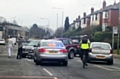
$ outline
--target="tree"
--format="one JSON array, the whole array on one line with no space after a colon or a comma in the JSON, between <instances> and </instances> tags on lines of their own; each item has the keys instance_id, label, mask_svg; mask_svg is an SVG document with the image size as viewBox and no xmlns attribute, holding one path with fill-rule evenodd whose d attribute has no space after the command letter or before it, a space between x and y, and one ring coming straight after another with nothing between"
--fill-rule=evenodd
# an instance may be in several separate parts
<instances>
[{"instance_id":1,"label":"tree","mask_svg":"<svg viewBox=\"0 0 120 79\"><path fill-rule=\"evenodd\" d=\"M66 32L69 28L69 17L66 17L65 22L64 29Z\"/></svg>"},{"instance_id":2,"label":"tree","mask_svg":"<svg viewBox=\"0 0 120 79\"><path fill-rule=\"evenodd\" d=\"M63 33L64 29L63 27L58 27L60 28L57 28L54 34L54 36L59 37L61 37Z\"/></svg>"},{"instance_id":3,"label":"tree","mask_svg":"<svg viewBox=\"0 0 120 79\"><path fill-rule=\"evenodd\" d=\"M36 37L39 33L38 25L37 24L33 24L33 25L30 29L30 36L32 37Z\"/></svg>"}]
</instances>

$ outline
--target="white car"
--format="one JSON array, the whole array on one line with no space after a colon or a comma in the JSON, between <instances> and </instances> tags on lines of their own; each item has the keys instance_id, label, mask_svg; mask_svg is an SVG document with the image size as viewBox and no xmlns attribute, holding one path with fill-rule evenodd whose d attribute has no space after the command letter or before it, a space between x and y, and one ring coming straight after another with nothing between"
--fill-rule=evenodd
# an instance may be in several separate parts
<instances>
[{"instance_id":1,"label":"white car","mask_svg":"<svg viewBox=\"0 0 120 79\"><path fill-rule=\"evenodd\" d=\"M5 39L0 39L0 44L4 44L5 46L6 42Z\"/></svg>"},{"instance_id":2,"label":"white car","mask_svg":"<svg viewBox=\"0 0 120 79\"><path fill-rule=\"evenodd\" d=\"M113 51L110 44L105 42L92 42L90 46L90 51L88 57L88 62L89 62L93 60L106 61L107 61L107 63L112 65L113 63Z\"/></svg>"}]
</instances>

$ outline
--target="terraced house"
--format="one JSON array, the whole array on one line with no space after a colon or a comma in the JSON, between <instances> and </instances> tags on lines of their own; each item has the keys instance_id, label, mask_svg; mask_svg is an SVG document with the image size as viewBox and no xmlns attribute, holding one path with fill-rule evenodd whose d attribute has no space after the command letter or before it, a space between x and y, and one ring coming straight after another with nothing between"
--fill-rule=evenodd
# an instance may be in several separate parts
<instances>
[{"instance_id":1,"label":"terraced house","mask_svg":"<svg viewBox=\"0 0 120 79\"><path fill-rule=\"evenodd\" d=\"M117 3L115 2L111 5L106 6L106 1L104 0L102 4L102 8L98 10L94 11L94 10L93 6L91 9L91 13L87 15L85 11L83 14L83 17L79 19L81 20L78 22L79 21L74 21L75 23L73 24L78 23L80 23L81 27L82 28L96 26L102 26L102 30L105 31L106 26L109 26L114 27L118 26L118 21L119 23L118 19L119 20L118 16L119 18L119 9L120 3Z\"/></svg>"}]
</instances>

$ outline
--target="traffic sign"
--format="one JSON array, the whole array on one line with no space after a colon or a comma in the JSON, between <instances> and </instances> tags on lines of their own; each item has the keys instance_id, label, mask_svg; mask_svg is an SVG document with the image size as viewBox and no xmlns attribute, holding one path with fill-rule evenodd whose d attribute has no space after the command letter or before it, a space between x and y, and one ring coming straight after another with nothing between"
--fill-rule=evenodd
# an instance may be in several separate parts
<instances>
[{"instance_id":1,"label":"traffic sign","mask_svg":"<svg viewBox=\"0 0 120 79\"><path fill-rule=\"evenodd\" d=\"M118 34L118 27L113 27L113 34Z\"/></svg>"}]
</instances>

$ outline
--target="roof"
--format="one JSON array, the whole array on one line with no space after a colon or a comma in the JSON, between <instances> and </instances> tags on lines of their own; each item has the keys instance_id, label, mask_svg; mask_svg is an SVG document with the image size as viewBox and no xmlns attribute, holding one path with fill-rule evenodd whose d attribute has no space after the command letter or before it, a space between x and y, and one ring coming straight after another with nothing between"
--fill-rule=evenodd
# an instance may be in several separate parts
<instances>
[{"instance_id":1,"label":"roof","mask_svg":"<svg viewBox=\"0 0 120 79\"><path fill-rule=\"evenodd\" d=\"M105 42L91 42L91 44L108 44L111 45L109 43Z\"/></svg>"},{"instance_id":2,"label":"roof","mask_svg":"<svg viewBox=\"0 0 120 79\"><path fill-rule=\"evenodd\" d=\"M59 40L66 39L71 39L69 38L54 38Z\"/></svg>"},{"instance_id":3,"label":"roof","mask_svg":"<svg viewBox=\"0 0 120 79\"><path fill-rule=\"evenodd\" d=\"M94 12L93 13L86 16L82 18L80 19L82 19L90 17L90 16L98 13L102 13L104 11L111 10L115 9L113 10L118 10L119 6L120 3L116 3L118 4L106 6L104 9L101 9Z\"/></svg>"}]
</instances>

